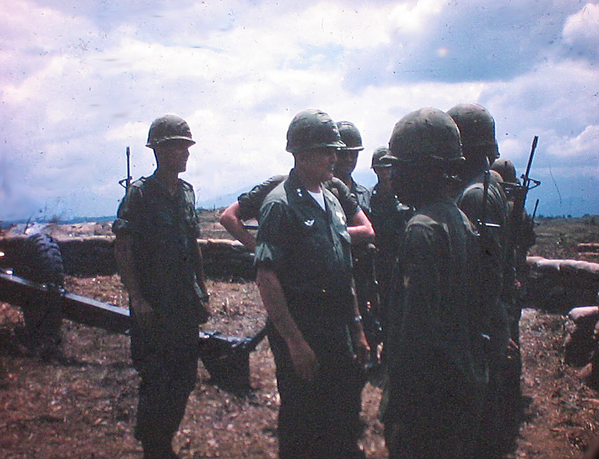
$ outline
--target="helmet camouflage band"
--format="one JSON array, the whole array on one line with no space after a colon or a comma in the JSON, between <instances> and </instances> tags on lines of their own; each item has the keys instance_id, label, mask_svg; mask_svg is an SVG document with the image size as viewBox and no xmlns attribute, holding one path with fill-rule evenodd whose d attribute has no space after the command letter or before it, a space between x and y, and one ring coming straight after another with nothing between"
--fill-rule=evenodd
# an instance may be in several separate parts
<instances>
[{"instance_id":1,"label":"helmet camouflage band","mask_svg":"<svg viewBox=\"0 0 599 459\"><path fill-rule=\"evenodd\" d=\"M328 114L318 109L309 109L300 112L294 117L289 126L287 133L287 142L286 151L293 153L298 153L319 148L343 148L345 145L341 140L339 132L335 124Z\"/></svg>"},{"instance_id":2,"label":"helmet camouflage band","mask_svg":"<svg viewBox=\"0 0 599 459\"><path fill-rule=\"evenodd\" d=\"M398 161L415 166L437 166L447 170L451 169L464 160L461 150L460 133L454 121L446 114L440 110L433 108L422 108L407 115L397 122L393 130L389 144L390 155Z\"/></svg>"},{"instance_id":3,"label":"helmet camouflage band","mask_svg":"<svg viewBox=\"0 0 599 459\"><path fill-rule=\"evenodd\" d=\"M188 123L182 118L176 115L168 114L154 120L150 127L146 146L149 148L155 148L165 143L165 142L177 140L187 142L190 146L195 144Z\"/></svg>"},{"instance_id":4,"label":"helmet camouflage band","mask_svg":"<svg viewBox=\"0 0 599 459\"><path fill-rule=\"evenodd\" d=\"M458 104L447 111L447 113L454 121L457 125L460 131L463 150L467 159L474 155L481 156L483 155L488 157L491 163L499 157L499 153L495 133L495 121L489 112L482 106L478 104Z\"/></svg>"},{"instance_id":5,"label":"helmet camouflage band","mask_svg":"<svg viewBox=\"0 0 599 459\"><path fill-rule=\"evenodd\" d=\"M364 149L360 132L354 124L348 121L341 121L336 123L338 129L341 137L342 142L346 145L342 150L347 151L360 151Z\"/></svg>"}]
</instances>

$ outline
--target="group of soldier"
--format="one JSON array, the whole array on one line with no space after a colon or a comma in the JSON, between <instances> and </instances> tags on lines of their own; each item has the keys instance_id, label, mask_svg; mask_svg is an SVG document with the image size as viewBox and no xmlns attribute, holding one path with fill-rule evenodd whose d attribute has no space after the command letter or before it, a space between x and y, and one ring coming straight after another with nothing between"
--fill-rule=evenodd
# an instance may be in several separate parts
<instances>
[{"instance_id":1,"label":"group of soldier","mask_svg":"<svg viewBox=\"0 0 599 459\"><path fill-rule=\"evenodd\" d=\"M255 254L256 280L268 318L268 338L275 362L280 403L278 423L279 457L283 459L365 458L358 441L365 427L360 418L362 388L374 373L384 386L381 414L390 458L466 458L498 456L507 421L515 413L505 408L517 406L520 374L518 324L517 267L534 239L532 225L518 201L520 188L512 164L499 158L494 119L478 104L460 104L446 112L426 107L406 115L394 126L388 146L376 149L371 162L379 183L370 191L351 178L363 147L360 132L351 121L334 122L324 111L310 109L298 113L288 126L286 150L293 155L294 165L288 176L275 176L244 194L221 214L220 222ZM113 230L117 236L116 251L119 271L130 296L134 327L131 334L132 358L141 378L135 436L141 441L145 458L176 458L171 445L196 378L198 328L208 317L202 257L196 241L199 234L193 187L180 179L194 141L186 121L168 114L151 124L147 145L156 153L157 169L153 175L134 182L120 206ZM260 224L254 237L243 222L255 218Z\"/></svg>"}]
</instances>

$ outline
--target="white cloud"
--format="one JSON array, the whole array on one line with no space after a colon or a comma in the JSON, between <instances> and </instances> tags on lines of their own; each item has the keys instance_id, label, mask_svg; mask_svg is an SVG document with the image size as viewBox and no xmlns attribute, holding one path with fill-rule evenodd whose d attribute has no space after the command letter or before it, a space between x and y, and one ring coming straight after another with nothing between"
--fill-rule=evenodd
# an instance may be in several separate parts
<instances>
[{"instance_id":1,"label":"white cloud","mask_svg":"<svg viewBox=\"0 0 599 459\"><path fill-rule=\"evenodd\" d=\"M568 53L576 58L584 58L588 59L592 62L597 62L597 47L599 43L599 5L591 3L587 3L579 12L570 16L567 20L563 30L564 42Z\"/></svg>"},{"instance_id":2,"label":"white cloud","mask_svg":"<svg viewBox=\"0 0 599 459\"><path fill-rule=\"evenodd\" d=\"M394 123L407 113L425 105L445 110L459 102L480 102L496 117L502 153L522 166L533 135L541 135L538 171L545 170L550 160L553 175L566 167L585 167L595 162L593 128L598 125L599 76L591 58L597 41L597 5L582 6L566 1L509 0L448 2L439 0L365 2L345 0L277 4L266 1L184 1L171 4L160 1L76 2L20 0L0 7L8 25L0 33L3 45L0 55L1 134L0 164L7 166L0 182L2 191L12 191L8 206L17 211L16 196L30 208L50 205L55 212L92 215L112 213L123 192L115 183L125 175L125 146L131 146L134 177L151 174L154 163L152 152L144 147L150 121L165 113L176 113L187 119L196 138L185 179L193 183L202 199L210 199L239 189L291 168L291 156L284 151L287 125L297 111L310 107L325 109L334 119L350 119L361 129L366 149L360 156L358 168L363 175L368 173L371 150L387 143Z\"/></svg>"}]
</instances>

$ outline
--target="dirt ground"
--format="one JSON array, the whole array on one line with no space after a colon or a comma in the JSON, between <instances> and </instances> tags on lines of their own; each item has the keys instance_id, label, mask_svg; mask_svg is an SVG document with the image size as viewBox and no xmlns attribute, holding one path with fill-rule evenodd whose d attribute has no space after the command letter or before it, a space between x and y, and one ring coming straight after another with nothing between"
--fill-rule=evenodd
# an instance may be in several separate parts
<instances>
[{"instance_id":1,"label":"dirt ground","mask_svg":"<svg viewBox=\"0 0 599 459\"><path fill-rule=\"evenodd\" d=\"M141 458L141 448L132 435L135 413L138 378L129 358L129 338L64 320L63 327L65 362L46 363L28 354L17 336L23 318L18 308L0 302L0 459L86 459ZM522 388L524 405L517 433L504 458L572 459L582 457L581 448L599 432L599 394L582 383L578 369L563 364L564 316L526 308L521 323L521 340L523 360ZM200 383L190 397L185 418L174 441L175 449L184 459L210 458L275 458L277 449L276 422L278 403L272 356L265 339L250 356L252 393L242 398L209 383L210 376L200 361L198 368ZM241 337L254 335L264 324L265 317L254 282L230 282L210 280L212 318L203 330L218 330L224 335ZM599 219L587 217L580 219L541 219L537 229L538 239L532 253L550 258L576 258L578 242L599 241ZM128 301L117 276L87 277L67 277L68 291L125 307ZM382 424L376 419L381 390L368 384L363 393L363 418L367 428L361 441L369 459L383 459L387 457L382 436ZM224 229L217 224L218 210L201 214L205 237L226 237ZM69 232L89 234L87 225L70 225ZM99 226L94 234L109 234L109 227Z\"/></svg>"},{"instance_id":2,"label":"dirt ground","mask_svg":"<svg viewBox=\"0 0 599 459\"><path fill-rule=\"evenodd\" d=\"M70 362L45 363L27 354L15 334L22 321L20 310L0 302L0 456L7 459L110 458L141 458L141 448L132 435L136 401L137 375L132 368L128 352L128 338L68 322L63 325L65 353ZM526 309L521 323L524 366L522 385L526 405L518 437L512 451L505 458L581 458L580 448L597 432L596 422L599 409L599 395L581 383L576 370L563 364L563 329L564 317ZM276 458L276 418L278 403L272 357L265 340L250 356L252 393L246 397L235 396L209 383L209 373L199 364L201 382L191 396L185 418L174 442L176 451L184 458ZM210 281L212 317L204 329L220 330L224 335L243 336L252 335L265 323L255 283L237 283ZM363 417L367 427L361 443L370 459L387 458L382 437L382 426L376 417L381 390L368 384L363 393ZM117 276L88 278L68 278L68 290L118 305L126 305L126 298Z\"/></svg>"}]
</instances>

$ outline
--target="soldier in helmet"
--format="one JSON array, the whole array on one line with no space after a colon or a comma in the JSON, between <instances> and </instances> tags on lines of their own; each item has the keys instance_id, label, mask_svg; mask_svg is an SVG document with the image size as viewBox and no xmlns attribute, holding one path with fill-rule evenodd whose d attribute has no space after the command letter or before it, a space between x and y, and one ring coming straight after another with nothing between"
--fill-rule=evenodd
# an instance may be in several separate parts
<instances>
[{"instance_id":1,"label":"soldier in helmet","mask_svg":"<svg viewBox=\"0 0 599 459\"><path fill-rule=\"evenodd\" d=\"M506 194L508 201L508 240L506 254L506 264L504 274L504 287L502 291L501 298L506 307L509 324L510 335L513 345L508 348L508 364L504 382L505 392L505 399L512 402L511 409L517 409L520 396L520 379L522 366L520 348L519 324L522 310L521 297L521 289L525 283L524 273L528 250L535 244L534 221L522 207L522 200L517 206L517 201L521 199L524 191L517 177L514 164L510 160L499 158L492 164L491 169L500 175L500 182Z\"/></svg>"},{"instance_id":2,"label":"soldier in helmet","mask_svg":"<svg viewBox=\"0 0 599 459\"><path fill-rule=\"evenodd\" d=\"M332 178L337 150L343 146L337 127L326 113L319 110L305 110L294 116L287 133L287 150L294 155L294 167L287 178L269 194L262 205L255 254L258 287L270 321L269 340L275 360L278 389L281 400L278 425L279 457L286 459L363 458L364 454L357 444L360 428L359 416L360 364L367 354L368 350L355 297L352 275L350 242L344 211L338 200L321 184Z\"/></svg>"},{"instance_id":3,"label":"soldier in helmet","mask_svg":"<svg viewBox=\"0 0 599 459\"><path fill-rule=\"evenodd\" d=\"M357 164L358 156L359 152L363 150L362 139L360 132L354 124L348 121L341 121L336 123L342 140L346 145L339 150L335 167L334 175L345 183L345 184L356 197L360 207L368 216L370 208L370 191L364 186L359 184L353 179L352 174Z\"/></svg>"},{"instance_id":4,"label":"soldier in helmet","mask_svg":"<svg viewBox=\"0 0 599 459\"><path fill-rule=\"evenodd\" d=\"M371 191L370 208L370 218L375 229L376 261L376 272L383 309L386 308L390 291L391 273L399 252L399 246L407 221L412 217L412 209L400 202L393 190L391 180L392 162L389 156L389 150L385 147L379 147L373 152L371 167L377 175L378 181ZM386 318L386 314L383 310L382 315L383 322Z\"/></svg>"},{"instance_id":5,"label":"soldier in helmet","mask_svg":"<svg viewBox=\"0 0 599 459\"><path fill-rule=\"evenodd\" d=\"M489 357L489 384L481 427L479 453L481 457L494 457L500 453L502 424L505 420L502 408L504 404L500 397L509 339L509 328L506 305L501 298L506 267L508 203L502 188L495 176L489 172L489 167L499 156L497 142L495 136L495 122L490 113L479 104L458 104L447 111L460 130L463 154L466 160L459 176L465 186L458 196L457 203L460 208L479 229L481 249L481 271L482 301L490 313L490 322L485 325L486 329L485 333L490 337Z\"/></svg>"},{"instance_id":6,"label":"soldier in helmet","mask_svg":"<svg viewBox=\"0 0 599 459\"><path fill-rule=\"evenodd\" d=\"M367 339L372 350L371 365L377 362L377 347L382 339L380 308L376 288L377 280L373 269L375 256L375 248L373 244L364 243L355 245L352 249L354 274L358 303L361 313L365 320L364 325ZM335 176L339 179L349 188L351 193L356 199L361 209L370 217L370 201L371 197L370 190L353 179L352 174L356 167L359 153L364 149L360 132L352 122L346 121L336 122L342 140L345 145L338 153L337 161L335 165Z\"/></svg>"},{"instance_id":7,"label":"soldier in helmet","mask_svg":"<svg viewBox=\"0 0 599 459\"><path fill-rule=\"evenodd\" d=\"M498 158L491 166L491 170L497 172L501 177L500 183L501 183L508 199L509 218L511 223L508 225L510 229L510 238L511 244L516 253L516 267L519 271L525 263L528 250L536 243L536 237L534 231L534 222L523 208L522 215L516 215L518 206L515 206L516 201L521 198L523 191L522 186L517 176L515 166L510 160Z\"/></svg>"},{"instance_id":8,"label":"soldier in helmet","mask_svg":"<svg viewBox=\"0 0 599 459\"><path fill-rule=\"evenodd\" d=\"M135 437L141 441L145 459L162 459L179 457L172 451L172 439L183 417L189 395L196 384L199 324L206 322L209 315L204 305L208 297L204 279L201 252L197 242L199 235L199 222L195 207L193 186L177 177L186 170L190 146L194 145L189 125L181 118L174 115L166 115L155 120L150 127L147 146L154 151L157 167L153 175L133 182L119 207L113 230L117 237L115 246L119 272L129 294L132 320L131 337L132 359L140 377Z\"/></svg>"},{"instance_id":9,"label":"soldier in helmet","mask_svg":"<svg viewBox=\"0 0 599 459\"><path fill-rule=\"evenodd\" d=\"M463 160L458 128L449 116L437 109L424 108L404 116L394 127L389 144L390 154L393 159L393 187L401 202L414 207L415 215L408 221L400 249L402 255L394 275L394 294L389 311L388 356L388 404L383 414L386 440L390 459L472 458L474 440L486 380L482 338L479 319L482 312L478 298L478 257L475 229L453 199L456 171Z\"/></svg>"}]
</instances>

